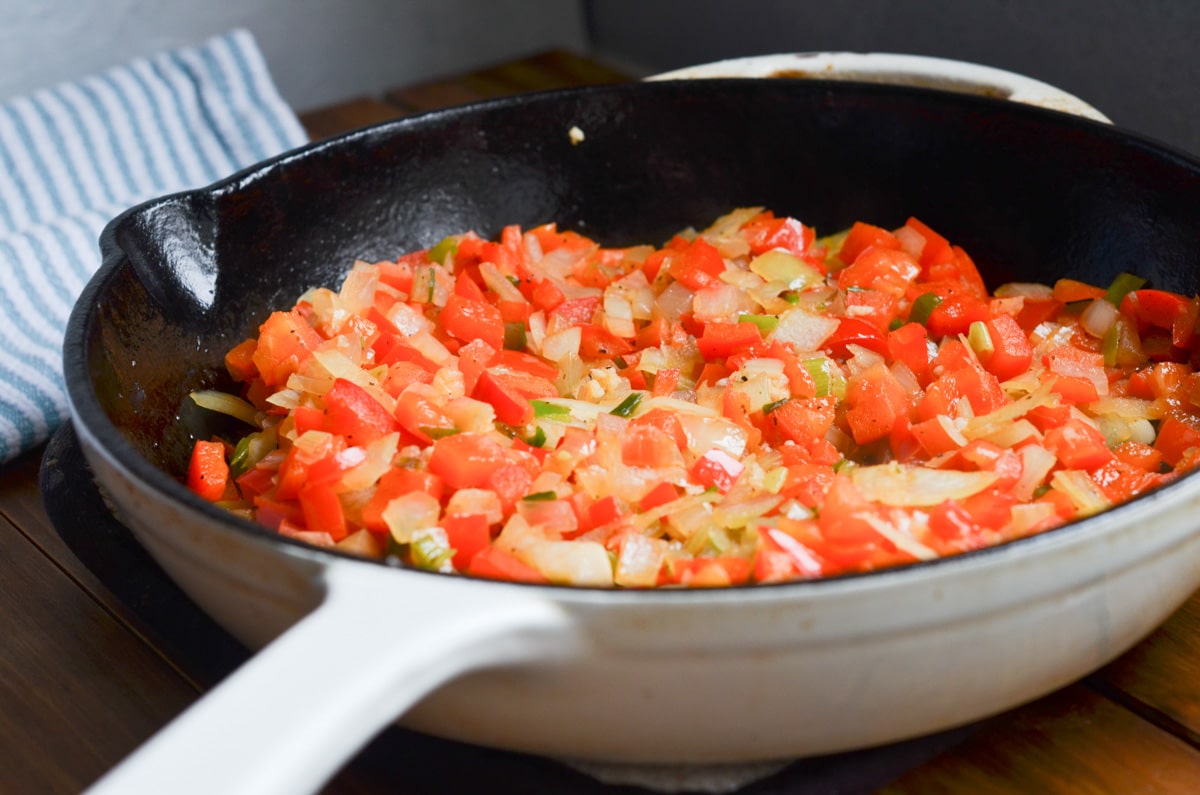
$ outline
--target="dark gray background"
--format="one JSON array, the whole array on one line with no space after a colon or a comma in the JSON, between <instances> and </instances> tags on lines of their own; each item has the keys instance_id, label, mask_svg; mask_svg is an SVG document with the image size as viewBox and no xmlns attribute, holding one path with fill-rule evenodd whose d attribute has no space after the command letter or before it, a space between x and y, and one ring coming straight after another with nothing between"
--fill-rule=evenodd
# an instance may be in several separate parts
<instances>
[{"instance_id":1,"label":"dark gray background","mask_svg":"<svg viewBox=\"0 0 1200 795\"><path fill-rule=\"evenodd\" d=\"M1115 0L874 0L838 1L732 0L590 0L584 4L592 50L652 72L731 57L769 53L831 50L897 52L968 60L1025 74L1065 89L1098 108L1117 124L1200 156L1200 3L1195 0Z\"/></svg>"}]
</instances>

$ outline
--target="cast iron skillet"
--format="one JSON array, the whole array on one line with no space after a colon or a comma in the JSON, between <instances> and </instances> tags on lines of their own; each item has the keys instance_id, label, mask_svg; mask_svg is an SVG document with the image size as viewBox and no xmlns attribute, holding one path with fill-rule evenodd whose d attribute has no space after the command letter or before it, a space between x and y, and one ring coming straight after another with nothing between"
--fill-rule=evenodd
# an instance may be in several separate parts
<instances>
[{"instance_id":1,"label":"cast iron skillet","mask_svg":"<svg viewBox=\"0 0 1200 795\"><path fill-rule=\"evenodd\" d=\"M1191 476L1096 518L1002 547L896 570L813 582L712 591L617 592L495 583L403 570L304 547L227 516L178 485L193 435L209 432L185 406L189 390L222 385L221 355L310 285L334 285L354 259L387 259L467 229L493 236L505 225L556 222L614 245L658 240L738 206L763 205L830 232L861 219L892 227L914 214L971 252L990 284L1071 276L1102 284L1127 269L1166 289L1195 293L1200 272L1200 164L1151 142L1090 121L1001 101L915 89L844 83L721 80L634 84L523 96L392 122L274 159L207 189L149 202L114 219L101 239L105 262L72 314L63 357L75 425L89 461L125 522L178 583L219 622L253 648L271 646L100 783L97 791L310 792L375 731L399 715L414 728L467 741L546 754L632 762L733 762L830 752L895 740L975 720L1061 686L1114 657L1150 630L1200 585L1200 537L1193 528L1200 487Z\"/></svg>"}]
</instances>

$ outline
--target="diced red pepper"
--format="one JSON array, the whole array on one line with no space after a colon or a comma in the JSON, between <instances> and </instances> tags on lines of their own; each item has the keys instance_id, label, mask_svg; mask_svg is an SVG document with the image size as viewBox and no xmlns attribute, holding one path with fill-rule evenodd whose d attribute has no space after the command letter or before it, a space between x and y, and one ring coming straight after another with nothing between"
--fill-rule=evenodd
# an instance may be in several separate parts
<instances>
[{"instance_id":1,"label":"diced red pepper","mask_svg":"<svg viewBox=\"0 0 1200 795\"><path fill-rule=\"evenodd\" d=\"M1106 445L1104 435L1092 426L1077 419L1071 419L1064 425L1051 429L1045 433L1043 442L1046 448L1055 454L1064 467L1068 469L1091 470L1103 465L1115 458Z\"/></svg>"},{"instance_id":2,"label":"diced red pepper","mask_svg":"<svg viewBox=\"0 0 1200 795\"><path fill-rule=\"evenodd\" d=\"M839 359L845 359L851 357L847 345L856 345L884 355L889 352L887 339L879 326L856 317L845 317L840 319L838 327L824 343L823 348ZM922 339L924 334L922 329Z\"/></svg>"},{"instance_id":3,"label":"diced red pepper","mask_svg":"<svg viewBox=\"0 0 1200 795\"><path fill-rule=\"evenodd\" d=\"M326 415L324 429L331 433L342 435L350 445L365 445L382 436L397 430L397 422L384 406L363 388L346 379L338 378L324 397Z\"/></svg>"},{"instance_id":4,"label":"diced red pepper","mask_svg":"<svg viewBox=\"0 0 1200 795\"><path fill-rule=\"evenodd\" d=\"M705 324L702 335L696 341L702 355L707 359L723 359L747 347L763 343L761 331L758 326L752 323L741 323L714 322Z\"/></svg>"},{"instance_id":5,"label":"diced red pepper","mask_svg":"<svg viewBox=\"0 0 1200 795\"><path fill-rule=\"evenodd\" d=\"M225 458L225 445L218 441L197 440L194 445L188 468L187 482L188 488L203 499L213 502L221 499L225 492L230 470Z\"/></svg>"},{"instance_id":6,"label":"diced red pepper","mask_svg":"<svg viewBox=\"0 0 1200 795\"><path fill-rule=\"evenodd\" d=\"M980 363L990 372L1003 382L1025 372L1032 362L1033 350L1028 338L1016 319L1009 315L1000 315L992 317L985 321L992 347L992 351L979 354Z\"/></svg>"},{"instance_id":7,"label":"diced red pepper","mask_svg":"<svg viewBox=\"0 0 1200 795\"><path fill-rule=\"evenodd\" d=\"M324 532L329 534L334 541L340 541L349 533L344 510L339 497L331 483L308 483L299 491L298 500L304 516L306 529L313 532Z\"/></svg>"}]
</instances>

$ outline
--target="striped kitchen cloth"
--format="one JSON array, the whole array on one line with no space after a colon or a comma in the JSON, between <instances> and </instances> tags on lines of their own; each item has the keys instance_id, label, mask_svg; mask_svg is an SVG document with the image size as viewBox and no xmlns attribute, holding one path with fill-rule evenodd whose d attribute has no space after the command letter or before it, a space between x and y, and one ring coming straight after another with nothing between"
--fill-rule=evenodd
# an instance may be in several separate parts
<instances>
[{"instance_id":1,"label":"striped kitchen cloth","mask_svg":"<svg viewBox=\"0 0 1200 795\"><path fill-rule=\"evenodd\" d=\"M259 50L249 32L237 30L192 47L167 52L0 104L0 464L42 443L69 416L61 367L63 332L73 303L100 262L97 238L106 223L125 209L159 195L209 184L253 163L305 143L306 136L295 115L278 95Z\"/></svg>"}]
</instances>

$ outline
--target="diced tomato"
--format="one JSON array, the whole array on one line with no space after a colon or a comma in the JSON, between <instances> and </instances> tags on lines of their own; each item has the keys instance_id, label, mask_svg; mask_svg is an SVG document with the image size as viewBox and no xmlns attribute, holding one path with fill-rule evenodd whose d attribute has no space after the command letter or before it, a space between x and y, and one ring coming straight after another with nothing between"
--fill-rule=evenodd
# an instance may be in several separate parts
<instances>
[{"instance_id":1,"label":"diced tomato","mask_svg":"<svg viewBox=\"0 0 1200 795\"><path fill-rule=\"evenodd\" d=\"M870 289L855 289L847 292L845 297L846 311L856 318L870 323L882 334L886 332L897 316L899 305L899 298L892 292Z\"/></svg>"},{"instance_id":2,"label":"diced tomato","mask_svg":"<svg viewBox=\"0 0 1200 795\"><path fill-rule=\"evenodd\" d=\"M672 258L668 266L668 271L673 278L694 290L720 283L719 278L726 268L725 261L715 247L701 237L698 237Z\"/></svg>"},{"instance_id":3,"label":"diced tomato","mask_svg":"<svg viewBox=\"0 0 1200 795\"><path fill-rule=\"evenodd\" d=\"M808 507L817 507L823 503L835 476L829 463L807 462L793 463L787 466L787 476L780 493Z\"/></svg>"},{"instance_id":4,"label":"diced tomato","mask_svg":"<svg viewBox=\"0 0 1200 795\"><path fill-rule=\"evenodd\" d=\"M920 265L904 252L897 249L874 247L865 250L849 265L838 273L838 286L842 289L859 288L876 290L891 294L899 298L904 296L921 271Z\"/></svg>"},{"instance_id":5,"label":"diced tomato","mask_svg":"<svg viewBox=\"0 0 1200 795\"><path fill-rule=\"evenodd\" d=\"M969 295L955 295L944 299L932 309L925 324L931 337L945 337L966 334L969 330L971 323L978 321L987 321L991 313L986 302L979 298Z\"/></svg>"},{"instance_id":6,"label":"diced tomato","mask_svg":"<svg viewBox=\"0 0 1200 795\"><path fill-rule=\"evenodd\" d=\"M894 361L903 363L911 370L921 384L927 383L930 376L930 361L927 331L921 323L907 323L889 332L886 339L887 348L884 352Z\"/></svg>"},{"instance_id":7,"label":"diced tomato","mask_svg":"<svg viewBox=\"0 0 1200 795\"><path fill-rule=\"evenodd\" d=\"M957 410L954 406L959 399L965 397L976 415L987 414L1004 404L1006 397L996 377L977 366L966 365L947 372L930 384L917 408L920 419L929 419L940 414L957 416Z\"/></svg>"},{"instance_id":8,"label":"diced tomato","mask_svg":"<svg viewBox=\"0 0 1200 795\"><path fill-rule=\"evenodd\" d=\"M925 240L919 259L921 266L927 269L931 266L954 260L954 253L947 239L916 218L911 216L906 222L905 226L919 234Z\"/></svg>"},{"instance_id":9,"label":"diced tomato","mask_svg":"<svg viewBox=\"0 0 1200 795\"><path fill-rule=\"evenodd\" d=\"M407 389L398 396L394 416L398 425L424 444L429 444L436 437L456 432L455 424L430 398L425 392L414 389Z\"/></svg>"},{"instance_id":10,"label":"diced tomato","mask_svg":"<svg viewBox=\"0 0 1200 795\"><path fill-rule=\"evenodd\" d=\"M382 518L382 514L391 500L412 492L423 492L441 501L445 487L440 477L426 470L403 467L395 467L387 472L380 478L375 492L362 511L362 522L364 527L376 532L386 532L387 528Z\"/></svg>"},{"instance_id":11,"label":"diced tomato","mask_svg":"<svg viewBox=\"0 0 1200 795\"><path fill-rule=\"evenodd\" d=\"M621 445L623 463L627 466L661 469L678 463L680 459L673 438L666 432L651 425L629 425L626 430Z\"/></svg>"},{"instance_id":12,"label":"diced tomato","mask_svg":"<svg viewBox=\"0 0 1200 795\"><path fill-rule=\"evenodd\" d=\"M846 420L857 444L866 444L888 436L898 421L908 416L908 393L884 365L878 364L849 380L846 398Z\"/></svg>"},{"instance_id":13,"label":"diced tomato","mask_svg":"<svg viewBox=\"0 0 1200 795\"><path fill-rule=\"evenodd\" d=\"M322 341L320 334L310 326L305 318L297 311L272 313L260 327L257 345L251 359L259 374L267 386L281 385L306 362Z\"/></svg>"},{"instance_id":14,"label":"diced tomato","mask_svg":"<svg viewBox=\"0 0 1200 795\"><path fill-rule=\"evenodd\" d=\"M1114 459L1090 472L1092 479L1110 501L1115 503L1125 501L1136 495L1154 487L1160 482L1160 475L1149 472L1137 466L1129 464L1119 459Z\"/></svg>"},{"instance_id":15,"label":"diced tomato","mask_svg":"<svg viewBox=\"0 0 1200 795\"><path fill-rule=\"evenodd\" d=\"M1130 440L1122 443L1113 449L1114 455L1122 462L1147 472L1156 473L1160 472L1164 457L1162 452L1149 445Z\"/></svg>"},{"instance_id":16,"label":"diced tomato","mask_svg":"<svg viewBox=\"0 0 1200 795\"><path fill-rule=\"evenodd\" d=\"M258 371L253 359L259 341L252 338L243 341L230 350L226 355L224 361L227 370L236 381L248 382L258 376Z\"/></svg>"},{"instance_id":17,"label":"diced tomato","mask_svg":"<svg viewBox=\"0 0 1200 795\"><path fill-rule=\"evenodd\" d=\"M744 465L739 461L723 451L714 448L701 456L693 466L691 472L693 478L698 482L706 487L715 487L722 492L727 492L744 470Z\"/></svg>"},{"instance_id":18,"label":"diced tomato","mask_svg":"<svg viewBox=\"0 0 1200 795\"><path fill-rule=\"evenodd\" d=\"M1161 423L1157 437L1154 444L1154 449L1161 453L1165 462L1172 467L1178 466L1188 457L1191 450L1200 447L1200 427L1193 423L1189 423L1174 417L1168 417Z\"/></svg>"},{"instance_id":19,"label":"diced tomato","mask_svg":"<svg viewBox=\"0 0 1200 795\"><path fill-rule=\"evenodd\" d=\"M445 516L441 526L446 532L448 543L455 552L451 563L458 571L466 571L477 554L489 546L491 540L489 522L484 514L456 514Z\"/></svg>"},{"instance_id":20,"label":"diced tomato","mask_svg":"<svg viewBox=\"0 0 1200 795\"><path fill-rule=\"evenodd\" d=\"M499 497L503 511L510 514L516 503L529 493L534 476L526 467L511 461L507 461L490 473L484 485Z\"/></svg>"},{"instance_id":21,"label":"diced tomato","mask_svg":"<svg viewBox=\"0 0 1200 795\"><path fill-rule=\"evenodd\" d=\"M957 502L948 500L933 508L929 513L929 527L931 532L943 541L957 541L969 538L978 533L979 527L976 523L973 516Z\"/></svg>"},{"instance_id":22,"label":"diced tomato","mask_svg":"<svg viewBox=\"0 0 1200 795\"><path fill-rule=\"evenodd\" d=\"M753 254L758 255L770 250L781 249L801 257L807 253L815 238L815 231L793 218L777 218L771 211L764 211L748 221L739 229L739 234L747 241Z\"/></svg>"},{"instance_id":23,"label":"diced tomato","mask_svg":"<svg viewBox=\"0 0 1200 795\"><path fill-rule=\"evenodd\" d=\"M821 533L830 543L845 546L855 546L877 543L880 537L869 519L879 518L879 509L866 500L850 478L844 475L833 478L822 506L818 521Z\"/></svg>"},{"instance_id":24,"label":"diced tomato","mask_svg":"<svg viewBox=\"0 0 1200 795\"><path fill-rule=\"evenodd\" d=\"M600 298L596 296L590 296L562 301L551 313L571 325L580 325L590 323L600 306Z\"/></svg>"},{"instance_id":25,"label":"diced tomato","mask_svg":"<svg viewBox=\"0 0 1200 795\"><path fill-rule=\"evenodd\" d=\"M509 553L489 544L472 557L467 569L467 575L490 579L539 584L548 584L549 580L537 570L522 562Z\"/></svg>"},{"instance_id":26,"label":"diced tomato","mask_svg":"<svg viewBox=\"0 0 1200 795\"><path fill-rule=\"evenodd\" d=\"M652 393L653 397L666 396L671 395L676 389L678 385L680 377L680 372L679 368L670 367L672 368L661 368L655 373L653 382Z\"/></svg>"},{"instance_id":27,"label":"diced tomato","mask_svg":"<svg viewBox=\"0 0 1200 795\"><path fill-rule=\"evenodd\" d=\"M1012 508L1017 502L1016 498L1009 492L995 489L988 489L970 496L961 501L962 508L971 516L975 523L984 528L995 530L1001 529L1011 520Z\"/></svg>"},{"instance_id":28,"label":"diced tomato","mask_svg":"<svg viewBox=\"0 0 1200 795\"><path fill-rule=\"evenodd\" d=\"M440 478L447 486L453 489L484 487L491 474L507 463L505 452L498 442L484 434L466 432L443 437L434 441L432 452L428 464L429 471Z\"/></svg>"},{"instance_id":29,"label":"diced tomato","mask_svg":"<svg viewBox=\"0 0 1200 795\"><path fill-rule=\"evenodd\" d=\"M846 236L838 253L838 257L843 263L850 264L867 248L876 247L891 249L899 249L900 243L891 232L880 227L862 222L855 222Z\"/></svg>"},{"instance_id":30,"label":"diced tomato","mask_svg":"<svg viewBox=\"0 0 1200 795\"><path fill-rule=\"evenodd\" d=\"M565 296L562 290L548 277L535 281L527 297L534 306L546 312L552 311L565 302Z\"/></svg>"},{"instance_id":31,"label":"diced tomato","mask_svg":"<svg viewBox=\"0 0 1200 795\"><path fill-rule=\"evenodd\" d=\"M500 310L485 301L466 298L454 293L448 299L439 316L440 323L447 333L466 344L477 339L485 342L494 349L502 349L504 342L504 322Z\"/></svg>"},{"instance_id":32,"label":"diced tomato","mask_svg":"<svg viewBox=\"0 0 1200 795\"><path fill-rule=\"evenodd\" d=\"M931 456L935 456L954 451L959 449L962 443L961 434L956 435L957 430L950 419L942 414L916 423L911 426L910 431L924 450Z\"/></svg>"},{"instance_id":33,"label":"diced tomato","mask_svg":"<svg viewBox=\"0 0 1200 795\"><path fill-rule=\"evenodd\" d=\"M748 581L752 568L751 562L745 558L735 557L701 557L673 562L673 581L681 585L693 587L724 587L741 584Z\"/></svg>"}]
</instances>

